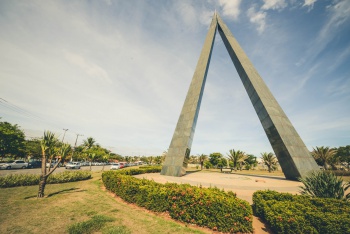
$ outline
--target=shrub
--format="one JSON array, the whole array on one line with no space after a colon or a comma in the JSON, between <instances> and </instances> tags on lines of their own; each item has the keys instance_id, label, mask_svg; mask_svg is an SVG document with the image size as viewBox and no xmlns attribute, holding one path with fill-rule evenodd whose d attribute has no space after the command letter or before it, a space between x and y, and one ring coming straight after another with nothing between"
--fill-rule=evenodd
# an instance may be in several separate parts
<instances>
[{"instance_id":1,"label":"shrub","mask_svg":"<svg viewBox=\"0 0 350 234\"><path fill-rule=\"evenodd\" d=\"M146 179L137 179L128 175L147 173L140 169L129 169L131 170L110 171L102 173L102 179L107 189L113 192L126 201L146 208L156 212L168 212L172 218L181 221L211 228L216 231L229 232L233 233L240 232L248 233L253 231L252 226L252 210L248 202L238 199L234 193L230 192L227 193L216 188L204 188L183 184L168 183L164 184L157 183ZM152 170L152 172L160 172L160 168Z\"/></svg>"},{"instance_id":2,"label":"shrub","mask_svg":"<svg viewBox=\"0 0 350 234\"><path fill-rule=\"evenodd\" d=\"M253 208L254 214L266 221L271 227L274 232L279 233L326 233L333 234L350 233L350 210L349 203L344 201L328 198L311 198L306 196L294 195L286 193L280 193L273 191L258 191L253 194Z\"/></svg>"},{"instance_id":3,"label":"shrub","mask_svg":"<svg viewBox=\"0 0 350 234\"><path fill-rule=\"evenodd\" d=\"M342 178L337 177L334 173L327 171L313 171L309 176L304 178L298 179L303 183L304 187L300 187L301 189L301 194L313 197L328 198L333 198L337 199L350 200L350 194L346 195L344 194L350 186L350 183L344 183Z\"/></svg>"},{"instance_id":4,"label":"shrub","mask_svg":"<svg viewBox=\"0 0 350 234\"><path fill-rule=\"evenodd\" d=\"M113 218L101 215L94 215L90 220L82 222L76 223L68 227L68 233L71 234L79 234L83 233L87 234L95 232L100 230L107 222L111 222L115 221L115 218Z\"/></svg>"},{"instance_id":5,"label":"shrub","mask_svg":"<svg viewBox=\"0 0 350 234\"><path fill-rule=\"evenodd\" d=\"M0 179L0 188L23 186L38 185L40 179L40 175L28 174L9 174L11 175L1 176ZM89 171L76 171L70 172L66 171L64 172L58 173L50 175L48 179L47 183L51 184L58 183L62 183L78 181L89 179L92 177L91 172Z\"/></svg>"}]
</instances>

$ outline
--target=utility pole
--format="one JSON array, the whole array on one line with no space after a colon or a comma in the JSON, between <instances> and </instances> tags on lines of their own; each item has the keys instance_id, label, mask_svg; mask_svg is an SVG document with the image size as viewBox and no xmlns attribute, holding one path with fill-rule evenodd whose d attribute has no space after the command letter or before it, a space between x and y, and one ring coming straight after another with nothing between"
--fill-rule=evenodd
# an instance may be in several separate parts
<instances>
[{"instance_id":1,"label":"utility pole","mask_svg":"<svg viewBox=\"0 0 350 234\"><path fill-rule=\"evenodd\" d=\"M80 134L76 134L76 139L72 154L71 161L72 163L73 159L73 156L76 148L77 142L79 136L84 136Z\"/></svg>"},{"instance_id":2,"label":"utility pole","mask_svg":"<svg viewBox=\"0 0 350 234\"><path fill-rule=\"evenodd\" d=\"M64 134L62 139L62 143L63 143L65 136L67 130L68 132L68 129L62 129L64 130Z\"/></svg>"}]
</instances>

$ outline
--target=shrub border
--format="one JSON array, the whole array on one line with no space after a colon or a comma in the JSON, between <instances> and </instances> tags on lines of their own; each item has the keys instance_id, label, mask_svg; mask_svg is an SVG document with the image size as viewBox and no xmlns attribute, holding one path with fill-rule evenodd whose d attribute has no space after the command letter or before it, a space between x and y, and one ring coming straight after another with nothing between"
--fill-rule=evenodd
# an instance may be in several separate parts
<instances>
[{"instance_id":1,"label":"shrub border","mask_svg":"<svg viewBox=\"0 0 350 234\"><path fill-rule=\"evenodd\" d=\"M165 184L157 183L152 180L140 179L130 176L132 175L148 173L158 173L162 169L159 167L149 167L145 168L120 170L116 171L107 171L102 174L102 180L106 188L120 197L124 200L130 203L134 203L149 210L157 212L168 212L173 219L188 223L210 228L215 231L235 233L239 232L246 233L253 233L252 220L252 209L248 202L238 198L233 192L225 192L217 188L205 188L193 186L186 184L167 183Z\"/></svg>"},{"instance_id":2,"label":"shrub border","mask_svg":"<svg viewBox=\"0 0 350 234\"><path fill-rule=\"evenodd\" d=\"M40 180L40 175L36 174L9 174L11 175L0 176L0 188L7 188L12 187L25 186L38 185ZM92 178L92 174L91 171L81 170L83 171L66 171L58 173L53 174L49 176L47 182L48 184L52 184L72 182L85 180L90 179Z\"/></svg>"},{"instance_id":3,"label":"shrub border","mask_svg":"<svg viewBox=\"0 0 350 234\"><path fill-rule=\"evenodd\" d=\"M275 191L267 190L265 191L258 191L253 194L253 210L255 215L261 218L269 224L272 230L277 233L308 233L337 234L350 233L350 203L345 201L328 198L313 198L306 196L294 195L287 193L280 193Z\"/></svg>"}]
</instances>

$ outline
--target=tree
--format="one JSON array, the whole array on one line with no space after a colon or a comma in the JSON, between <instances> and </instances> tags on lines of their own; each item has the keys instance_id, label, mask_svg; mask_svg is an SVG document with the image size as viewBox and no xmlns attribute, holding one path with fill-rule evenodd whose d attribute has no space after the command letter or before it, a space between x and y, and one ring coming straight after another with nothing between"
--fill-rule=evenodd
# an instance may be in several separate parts
<instances>
[{"instance_id":1,"label":"tree","mask_svg":"<svg viewBox=\"0 0 350 234\"><path fill-rule=\"evenodd\" d=\"M156 156L154 159L155 164L162 164L163 162L163 156Z\"/></svg>"},{"instance_id":2,"label":"tree","mask_svg":"<svg viewBox=\"0 0 350 234\"><path fill-rule=\"evenodd\" d=\"M217 167L219 163L220 161L221 163L221 158L224 156L220 153L216 152L217 153L213 153L209 155L209 162L210 162L212 166Z\"/></svg>"},{"instance_id":3,"label":"tree","mask_svg":"<svg viewBox=\"0 0 350 234\"><path fill-rule=\"evenodd\" d=\"M227 155L229 159L230 160L232 161L234 169L236 170L238 169L242 170L242 165L247 158L246 154L242 151L238 150L236 151L233 149L231 149Z\"/></svg>"},{"instance_id":4,"label":"tree","mask_svg":"<svg viewBox=\"0 0 350 234\"><path fill-rule=\"evenodd\" d=\"M87 156L90 160L89 159L90 163L90 172L92 169L92 162L94 159L96 155L95 153L89 151L92 151L90 150L94 145L96 142L94 138L90 137L87 138L87 139L83 141L83 146L85 147L84 150Z\"/></svg>"},{"instance_id":5,"label":"tree","mask_svg":"<svg viewBox=\"0 0 350 234\"><path fill-rule=\"evenodd\" d=\"M41 152L40 139L34 139L30 140L26 140L25 143L25 153L28 157L32 158L37 159L41 158Z\"/></svg>"},{"instance_id":6,"label":"tree","mask_svg":"<svg viewBox=\"0 0 350 234\"><path fill-rule=\"evenodd\" d=\"M109 154L104 154L102 158L104 163L103 162L103 166L102 171L104 171L105 163L108 162L110 156L110 152L107 153Z\"/></svg>"},{"instance_id":7,"label":"tree","mask_svg":"<svg viewBox=\"0 0 350 234\"><path fill-rule=\"evenodd\" d=\"M337 150L336 157L339 158L339 161L344 163L348 163L347 164L348 169L350 169L350 145L348 145L344 147L339 147Z\"/></svg>"},{"instance_id":8,"label":"tree","mask_svg":"<svg viewBox=\"0 0 350 234\"><path fill-rule=\"evenodd\" d=\"M90 172L92 169L92 163L94 160L96 156L96 153L88 153L88 156L90 160Z\"/></svg>"},{"instance_id":9,"label":"tree","mask_svg":"<svg viewBox=\"0 0 350 234\"><path fill-rule=\"evenodd\" d=\"M244 164L245 164L245 169L249 170L253 167L256 167L258 162L257 162L256 158L257 159L255 156L250 154L251 155L247 155L247 159L246 157Z\"/></svg>"},{"instance_id":10,"label":"tree","mask_svg":"<svg viewBox=\"0 0 350 234\"><path fill-rule=\"evenodd\" d=\"M192 154L189 158L189 161L188 162L192 164L197 164L198 163L198 159L197 156L193 155Z\"/></svg>"},{"instance_id":11,"label":"tree","mask_svg":"<svg viewBox=\"0 0 350 234\"><path fill-rule=\"evenodd\" d=\"M148 159L148 164L152 165L154 161L154 157L153 156L149 156Z\"/></svg>"},{"instance_id":12,"label":"tree","mask_svg":"<svg viewBox=\"0 0 350 234\"><path fill-rule=\"evenodd\" d=\"M329 165L334 165L335 163L334 159L337 152L337 150L335 149L331 149L328 147L320 146L322 147L317 147L312 149L314 150L311 152L312 155L315 159L317 163L327 169L329 168Z\"/></svg>"},{"instance_id":13,"label":"tree","mask_svg":"<svg viewBox=\"0 0 350 234\"><path fill-rule=\"evenodd\" d=\"M90 137L87 138L87 139L83 141L83 146L87 149L89 149L93 147L96 142L94 138Z\"/></svg>"},{"instance_id":14,"label":"tree","mask_svg":"<svg viewBox=\"0 0 350 234\"><path fill-rule=\"evenodd\" d=\"M17 124L13 125L11 123L5 122L0 122L0 156L2 159L7 156L13 157L15 158L19 156L24 156L25 142L25 135L24 133Z\"/></svg>"},{"instance_id":15,"label":"tree","mask_svg":"<svg viewBox=\"0 0 350 234\"><path fill-rule=\"evenodd\" d=\"M37 197L40 198L44 197L44 192L47 180L48 177L55 171L62 159L64 159L71 151L71 146L68 144L58 144L59 142L58 140L52 132L46 131L41 141L42 158L41 177L40 175L39 189ZM46 162L48 162L50 166L51 164L51 160L56 157L58 160L57 162L51 170L51 167L46 167Z\"/></svg>"},{"instance_id":16,"label":"tree","mask_svg":"<svg viewBox=\"0 0 350 234\"><path fill-rule=\"evenodd\" d=\"M271 170L272 171L277 169L277 161L278 163L276 156L272 153L271 152L269 153L265 152L261 154L263 162L268 168L268 170L271 174Z\"/></svg>"},{"instance_id":17,"label":"tree","mask_svg":"<svg viewBox=\"0 0 350 234\"><path fill-rule=\"evenodd\" d=\"M198 155L198 161L199 161L201 166L201 170L203 170L204 163L208 158L208 156L204 154L200 154L202 155Z\"/></svg>"}]
</instances>

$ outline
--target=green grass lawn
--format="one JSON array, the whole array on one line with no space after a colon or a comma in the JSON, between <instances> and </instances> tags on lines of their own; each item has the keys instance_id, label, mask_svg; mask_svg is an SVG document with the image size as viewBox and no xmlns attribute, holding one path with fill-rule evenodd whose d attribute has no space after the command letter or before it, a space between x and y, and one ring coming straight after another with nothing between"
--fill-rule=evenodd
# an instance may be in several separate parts
<instances>
[{"instance_id":1,"label":"green grass lawn","mask_svg":"<svg viewBox=\"0 0 350 234\"><path fill-rule=\"evenodd\" d=\"M159 214L154 214L143 209L126 203L114 198L111 194L101 189L101 172L95 172L91 180L61 184L48 184L45 191L45 198L41 199L36 198L38 186L32 186L0 189L0 233L68 233L68 228L73 233L88 233L89 228L93 227L91 232L104 233L194 233L210 233L208 230L202 229L175 222ZM86 230L81 232L78 230Z\"/></svg>"}]
</instances>

